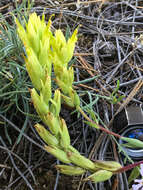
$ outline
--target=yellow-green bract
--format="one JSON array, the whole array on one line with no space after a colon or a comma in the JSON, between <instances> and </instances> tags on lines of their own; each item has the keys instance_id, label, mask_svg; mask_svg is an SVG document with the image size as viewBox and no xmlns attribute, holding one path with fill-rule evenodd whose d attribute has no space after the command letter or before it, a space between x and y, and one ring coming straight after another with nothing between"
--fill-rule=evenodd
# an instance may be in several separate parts
<instances>
[{"instance_id":1,"label":"yellow-green bract","mask_svg":"<svg viewBox=\"0 0 143 190\"><path fill-rule=\"evenodd\" d=\"M51 25L51 21L49 18L49 21L47 25L46 24L45 19L43 14L42 20L36 13L32 13L34 14L31 14L27 23L25 22L25 28L21 25L19 21L16 19L18 33L21 39L22 40L26 50L27 56L25 59L26 61L26 67L29 75L35 88L39 90L41 90L41 81L45 82L47 74L49 77L51 74L51 63L52 63L49 52L50 52L50 42L52 35L51 28L50 30Z\"/></svg>"},{"instance_id":2,"label":"yellow-green bract","mask_svg":"<svg viewBox=\"0 0 143 190\"><path fill-rule=\"evenodd\" d=\"M55 31L55 35L52 39L52 40L51 44L52 42L53 53L52 51L53 55L53 58L55 66L56 66L57 63L57 66L60 66L60 64L64 64L62 65L67 66L68 63L71 59L73 55L74 50L76 41L77 41L77 28L72 35L68 40L67 42L62 31L61 30L57 30ZM55 67L55 72L59 73L58 72L58 69L57 71ZM55 62L59 61L58 62L58 63Z\"/></svg>"},{"instance_id":3,"label":"yellow-green bract","mask_svg":"<svg viewBox=\"0 0 143 190\"><path fill-rule=\"evenodd\" d=\"M45 127L39 124L37 124L34 126L36 130L41 137L48 145L53 146L57 146L58 148L59 143L57 138L53 135L46 129L45 128Z\"/></svg>"},{"instance_id":4,"label":"yellow-green bract","mask_svg":"<svg viewBox=\"0 0 143 190\"><path fill-rule=\"evenodd\" d=\"M85 173L87 171L82 168L74 166L66 165L56 165L56 169L57 169L62 173L68 175L81 175Z\"/></svg>"},{"instance_id":5,"label":"yellow-green bract","mask_svg":"<svg viewBox=\"0 0 143 190\"><path fill-rule=\"evenodd\" d=\"M134 139L125 137L121 137L122 140L128 142L124 144L121 145L134 148L143 148L143 142L137 139Z\"/></svg>"},{"instance_id":6,"label":"yellow-green bract","mask_svg":"<svg viewBox=\"0 0 143 190\"><path fill-rule=\"evenodd\" d=\"M90 180L94 182L94 183L101 182L105 181L111 178L113 174L111 171L104 170L100 170L94 173L88 177L83 180L86 181Z\"/></svg>"},{"instance_id":7,"label":"yellow-green bract","mask_svg":"<svg viewBox=\"0 0 143 190\"><path fill-rule=\"evenodd\" d=\"M67 155L66 152L65 152L62 150L56 147L52 146L53 147L47 146L45 146L45 150L56 157L57 158L64 163L68 163L68 164L72 162L69 160Z\"/></svg>"},{"instance_id":8,"label":"yellow-green bract","mask_svg":"<svg viewBox=\"0 0 143 190\"><path fill-rule=\"evenodd\" d=\"M112 171L116 171L121 168L123 167L117 162L113 161L106 161L98 160L94 162L95 166L98 168L105 170Z\"/></svg>"}]
</instances>

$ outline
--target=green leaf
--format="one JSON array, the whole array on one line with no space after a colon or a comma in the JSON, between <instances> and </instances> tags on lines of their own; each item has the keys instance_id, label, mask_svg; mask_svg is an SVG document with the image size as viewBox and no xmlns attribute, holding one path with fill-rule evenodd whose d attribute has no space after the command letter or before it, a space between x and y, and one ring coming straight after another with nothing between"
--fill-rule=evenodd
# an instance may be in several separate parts
<instances>
[{"instance_id":1,"label":"green leaf","mask_svg":"<svg viewBox=\"0 0 143 190\"><path fill-rule=\"evenodd\" d=\"M95 123L90 122L88 121L84 121L84 123L86 123L88 125L97 129L99 129L99 126Z\"/></svg>"},{"instance_id":2,"label":"green leaf","mask_svg":"<svg viewBox=\"0 0 143 190\"><path fill-rule=\"evenodd\" d=\"M137 139L134 139L125 137L121 137L122 140L128 142L127 144L128 146L132 147L136 148L134 147L139 148L143 148L143 142Z\"/></svg>"},{"instance_id":3,"label":"green leaf","mask_svg":"<svg viewBox=\"0 0 143 190\"><path fill-rule=\"evenodd\" d=\"M95 123L99 124L99 118L96 117L98 116L96 116L94 111L93 110L89 110L88 113L89 113L91 118Z\"/></svg>"},{"instance_id":4,"label":"green leaf","mask_svg":"<svg viewBox=\"0 0 143 190\"><path fill-rule=\"evenodd\" d=\"M134 180L140 175L139 167L135 167L135 169L134 167L128 179L128 182L129 184Z\"/></svg>"}]
</instances>

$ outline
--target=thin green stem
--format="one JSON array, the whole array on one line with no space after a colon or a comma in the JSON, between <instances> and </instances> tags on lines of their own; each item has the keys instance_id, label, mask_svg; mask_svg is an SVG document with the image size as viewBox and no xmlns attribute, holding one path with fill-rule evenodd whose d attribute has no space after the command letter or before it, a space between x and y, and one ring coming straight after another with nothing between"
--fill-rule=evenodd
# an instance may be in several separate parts
<instances>
[{"instance_id":1,"label":"thin green stem","mask_svg":"<svg viewBox=\"0 0 143 190\"><path fill-rule=\"evenodd\" d=\"M106 133L114 136L118 138L122 138L121 137L120 135L113 132L108 129L105 128L96 123L87 116L85 112L80 108L82 107L77 106L77 110L81 113L86 120L96 125L97 127L98 128Z\"/></svg>"}]
</instances>

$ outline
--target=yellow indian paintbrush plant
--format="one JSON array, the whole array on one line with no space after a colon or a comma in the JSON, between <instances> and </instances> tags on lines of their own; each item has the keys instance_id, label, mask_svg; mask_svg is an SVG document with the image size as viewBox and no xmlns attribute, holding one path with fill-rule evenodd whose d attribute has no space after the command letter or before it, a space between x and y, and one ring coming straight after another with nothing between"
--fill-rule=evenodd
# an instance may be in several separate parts
<instances>
[{"instance_id":1,"label":"yellow indian paintbrush plant","mask_svg":"<svg viewBox=\"0 0 143 190\"><path fill-rule=\"evenodd\" d=\"M45 150L54 156L62 162L71 165L57 165L57 169L61 171L62 173L70 175L80 175L88 171L93 174L85 180L91 180L97 182L106 180L110 178L115 170L121 168L121 164L114 162L94 162L86 158L79 153L71 144L70 137L67 126L65 120L60 117L61 105L61 98L69 105L73 107L77 107L80 105L80 101L79 97L76 92L73 88L72 84L74 80L74 72L72 67L68 67L68 62L72 59L76 41L77 41L77 28L73 33L71 37L67 40L66 40L62 31L56 29L54 33L51 30L51 18L49 19L48 24L46 24L44 15L41 19L36 13L32 13L29 17L28 23L25 20L25 27L21 25L19 21L16 19L17 26L17 30L20 37L23 42L26 52L25 60L26 64L27 71L30 77L33 84L34 88L30 90L31 94L32 101L36 110L44 124L49 128L47 130L42 124L36 124L35 127L36 130L45 143ZM54 68L54 72L56 79L57 84L61 90L56 89L52 96L51 83L51 77L52 63Z\"/></svg>"}]
</instances>

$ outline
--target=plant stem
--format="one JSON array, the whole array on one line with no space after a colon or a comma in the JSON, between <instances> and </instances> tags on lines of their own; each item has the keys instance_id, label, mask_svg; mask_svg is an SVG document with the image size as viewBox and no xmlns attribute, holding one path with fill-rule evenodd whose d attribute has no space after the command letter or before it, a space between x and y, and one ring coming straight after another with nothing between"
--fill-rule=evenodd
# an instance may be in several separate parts
<instances>
[{"instance_id":1,"label":"plant stem","mask_svg":"<svg viewBox=\"0 0 143 190\"><path fill-rule=\"evenodd\" d=\"M94 124L101 130L108 134L112 135L118 138L122 138L121 137L120 135L113 132L108 129L105 128L96 123L87 116L85 112L80 108L82 107L77 106L77 110L83 115L86 120Z\"/></svg>"},{"instance_id":2,"label":"plant stem","mask_svg":"<svg viewBox=\"0 0 143 190\"><path fill-rule=\"evenodd\" d=\"M117 170L117 171L114 172L116 173L120 173L125 172L135 167L141 165L139 164L143 164L143 160L132 164L130 164Z\"/></svg>"}]
</instances>

